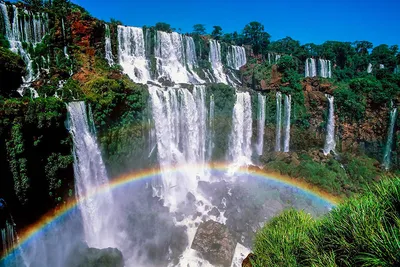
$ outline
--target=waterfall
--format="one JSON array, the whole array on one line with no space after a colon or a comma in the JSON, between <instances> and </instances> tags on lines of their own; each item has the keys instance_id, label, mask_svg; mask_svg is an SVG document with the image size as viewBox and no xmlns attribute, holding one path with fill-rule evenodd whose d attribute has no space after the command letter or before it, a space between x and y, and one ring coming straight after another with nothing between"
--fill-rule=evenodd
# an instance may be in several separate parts
<instances>
[{"instance_id":1,"label":"waterfall","mask_svg":"<svg viewBox=\"0 0 400 267\"><path fill-rule=\"evenodd\" d=\"M185 41L186 43L185 47L186 55L186 63L189 68L189 69L193 74L193 69L197 67L198 67L195 44L193 38L189 36L184 36Z\"/></svg>"},{"instance_id":2,"label":"waterfall","mask_svg":"<svg viewBox=\"0 0 400 267\"><path fill-rule=\"evenodd\" d=\"M285 128L284 137L284 145L283 151L285 152L289 152L290 148L290 131L291 121L290 123L291 115L291 95L285 95L284 102L284 130Z\"/></svg>"},{"instance_id":3,"label":"waterfall","mask_svg":"<svg viewBox=\"0 0 400 267\"><path fill-rule=\"evenodd\" d=\"M210 48L209 60L213 69L213 72L217 83L222 83L227 84L227 79L223 69L223 66L221 56L221 47L219 43L215 40L209 40Z\"/></svg>"},{"instance_id":4,"label":"waterfall","mask_svg":"<svg viewBox=\"0 0 400 267\"><path fill-rule=\"evenodd\" d=\"M281 57L281 55L280 54L272 53L268 53L268 62L271 66L271 64L276 64L278 62Z\"/></svg>"},{"instance_id":5,"label":"waterfall","mask_svg":"<svg viewBox=\"0 0 400 267\"><path fill-rule=\"evenodd\" d=\"M124 71L134 82L141 83L146 83L151 79L149 63L146 57L145 45L143 32L142 28L134 27L125 27L118 25L118 43L119 63L122 67Z\"/></svg>"},{"instance_id":6,"label":"waterfall","mask_svg":"<svg viewBox=\"0 0 400 267\"><path fill-rule=\"evenodd\" d=\"M155 49L155 54L157 61L158 78L163 77L175 83L190 83L197 84L203 81L194 73L189 72L186 66L186 63L193 67L197 64L197 61L193 39L190 37L185 37L180 34L175 32L169 33L157 31L157 39Z\"/></svg>"},{"instance_id":7,"label":"waterfall","mask_svg":"<svg viewBox=\"0 0 400 267\"><path fill-rule=\"evenodd\" d=\"M319 76L325 78L331 78L331 60L319 59Z\"/></svg>"},{"instance_id":8,"label":"waterfall","mask_svg":"<svg viewBox=\"0 0 400 267\"><path fill-rule=\"evenodd\" d=\"M372 73L373 68L371 63L368 64L367 73Z\"/></svg>"},{"instance_id":9,"label":"waterfall","mask_svg":"<svg viewBox=\"0 0 400 267\"><path fill-rule=\"evenodd\" d=\"M282 112L282 97L281 92L277 92L276 95L276 130L275 147L275 151L281 151L281 130L282 124L281 126L282 120L281 116Z\"/></svg>"},{"instance_id":10,"label":"waterfall","mask_svg":"<svg viewBox=\"0 0 400 267\"><path fill-rule=\"evenodd\" d=\"M379 64L379 69L384 69L385 68L384 64Z\"/></svg>"},{"instance_id":11,"label":"waterfall","mask_svg":"<svg viewBox=\"0 0 400 267\"><path fill-rule=\"evenodd\" d=\"M31 44L34 48L39 43L40 43L48 31L48 16L44 13L34 13L24 9L20 9L13 5L12 4L13 12L13 18L11 24L9 18L7 4L0 2L0 8L3 18L5 30L5 38L10 42L10 50L15 53L20 55L26 65L27 73L23 78L24 86L17 91L22 95L25 93L25 89L29 89L29 84L37 78L33 68L33 61L28 51L23 47L23 43ZM36 98L35 92L31 91Z\"/></svg>"},{"instance_id":12,"label":"waterfall","mask_svg":"<svg viewBox=\"0 0 400 267\"><path fill-rule=\"evenodd\" d=\"M246 58L245 48L241 46L229 46L226 58L227 62L227 66L233 69L238 70L247 63Z\"/></svg>"},{"instance_id":13,"label":"waterfall","mask_svg":"<svg viewBox=\"0 0 400 267\"><path fill-rule=\"evenodd\" d=\"M214 95L211 95L210 98L209 120L209 131L208 138L209 136L208 149L208 160L211 161L212 159L212 154L214 146L214 122L215 106Z\"/></svg>"},{"instance_id":14,"label":"waterfall","mask_svg":"<svg viewBox=\"0 0 400 267\"><path fill-rule=\"evenodd\" d=\"M113 55L112 52L111 35L110 29L108 24L105 24L105 57L108 62L110 66L114 65Z\"/></svg>"},{"instance_id":15,"label":"waterfall","mask_svg":"<svg viewBox=\"0 0 400 267\"><path fill-rule=\"evenodd\" d=\"M247 165L251 163L252 149L251 151L252 128L252 112L251 97L248 92L236 92L236 102L233 109L232 122L233 126L232 131L230 138L229 153L230 158L233 163L241 165Z\"/></svg>"},{"instance_id":16,"label":"waterfall","mask_svg":"<svg viewBox=\"0 0 400 267\"><path fill-rule=\"evenodd\" d=\"M6 221L4 226L0 226L0 237L2 246L2 250L0 250L1 251L6 255L12 251L16 245L17 244L16 231L13 222L7 221Z\"/></svg>"},{"instance_id":17,"label":"waterfall","mask_svg":"<svg viewBox=\"0 0 400 267\"><path fill-rule=\"evenodd\" d=\"M335 138L335 128L334 107L334 97L326 94L329 104L329 108L327 125L326 134L326 138L325 145L323 151L325 155L328 155L331 151L335 153L335 145L336 147Z\"/></svg>"},{"instance_id":18,"label":"waterfall","mask_svg":"<svg viewBox=\"0 0 400 267\"><path fill-rule=\"evenodd\" d=\"M257 148L257 154L261 156L263 153L264 138L265 124L265 119L266 97L264 96L260 93L258 93L258 104L257 123L257 133L258 131L256 150Z\"/></svg>"},{"instance_id":19,"label":"waterfall","mask_svg":"<svg viewBox=\"0 0 400 267\"><path fill-rule=\"evenodd\" d=\"M150 86L149 90L152 106L152 112L155 125L155 129L157 140L158 159L162 172L162 182L161 186L153 186L154 194L164 199L165 205L172 210L176 210L179 203L184 201L188 192L194 192L197 187L197 174L190 170L186 172L172 175L166 168L176 165L180 166L193 164L200 165L205 164L207 132L207 112L205 102L205 86L198 85L194 87L192 94L188 89L180 88L170 88L164 89L154 86Z\"/></svg>"},{"instance_id":20,"label":"waterfall","mask_svg":"<svg viewBox=\"0 0 400 267\"><path fill-rule=\"evenodd\" d=\"M397 117L397 107L394 107L390 112L390 124L388 130L387 141L385 147L384 154L383 163L385 170L389 170L390 169L391 157L393 141L394 131L395 126Z\"/></svg>"},{"instance_id":21,"label":"waterfall","mask_svg":"<svg viewBox=\"0 0 400 267\"><path fill-rule=\"evenodd\" d=\"M316 60L312 58L308 58L306 61L305 66L305 77L316 77L317 75Z\"/></svg>"},{"instance_id":22,"label":"waterfall","mask_svg":"<svg viewBox=\"0 0 400 267\"><path fill-rule=\"evenodd\" d=\"M8 211L6 202L2 199L0 197L0 246L0 259L2 255L6 255L12 251L17 243L17 237L14 223L12 218Z\"/></svg>"},{"instance_id":23,"label":"waterfall","mask_svg":"<svg viewBox=\"0 0 400 267\"><path fill-rule=\"evenodd\" d=\"M195 45L192 37L182 35L175 32L170 33L158 31L154 37L155 42L154 47L154 63L152 60L152 70L150 67L150 60L152 56L151 45L153 36L151 31L146 30L146 40L144 40L143 28L118 26L119 63L123 68L124 72L130 76L130 78L139 83L147 83L147 81L156 81L160 79L164 81L168 81L176 83L183 83L200 84L205 82L194 71L198 66Z\"/></svg>"},{"instance_id":24,"label":"waterfall","mask_svg":"<svg viewBox=\"0 0 400 267\"><path fill-rule=\"evenodd\" d=\"M102 248L113 247L117 247L114 241L115 237L115 208L111 191L100 189L108 185L108 178L105 166L102 157L101 152L96 140L96 136L90 131L90 123L86 111L85 102L72 102L67 105L70 120L69 122L70 132L72 136L74 145L73 153L74 159L74 169L76 198L80 201L78 207L81 212L86 241L90 247Z\"/></svg>"}]
</instances>

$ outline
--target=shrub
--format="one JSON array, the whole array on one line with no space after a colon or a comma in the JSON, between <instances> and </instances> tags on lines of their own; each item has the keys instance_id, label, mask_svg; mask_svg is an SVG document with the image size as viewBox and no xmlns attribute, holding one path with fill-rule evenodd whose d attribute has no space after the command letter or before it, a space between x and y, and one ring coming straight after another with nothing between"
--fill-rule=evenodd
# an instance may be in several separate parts
<instances>
[{"instance_id":1,"label":"shrub","mask_svg":"<svg viewBox=\"0 0 400 267\"><path fill-rule=\"evenodd\" d=\"M335 208L327 215L319 220L313 220L307 215L302 212L298 212L291 210L283 213L264 226L257 234L254 246L255 256L252 260L252 267L265 266L400 266L400 178L393 179L385 179L360 198L353 198Z\"/></svg>"}]
</instances>

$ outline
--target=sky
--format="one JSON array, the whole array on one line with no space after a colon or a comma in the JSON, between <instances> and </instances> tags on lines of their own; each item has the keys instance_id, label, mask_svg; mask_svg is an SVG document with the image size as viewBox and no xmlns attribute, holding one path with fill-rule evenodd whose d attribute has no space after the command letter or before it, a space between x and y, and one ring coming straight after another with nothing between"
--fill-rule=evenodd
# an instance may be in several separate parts
<instances>
[{"instance_id":1,"label":"sky","mask_svg":"<svg viewBox=\"0 0 400 267\"><path fill-rule=\"evenodd\" d=\"M299 41L303 44L310 43L320 44L328 40L346 41L367 40L376 45L384 43L391 45L400 44L400 0L305 0L301 1L291 0L205 0L198 1L190 0L90 0L73 0L71 1L82 6L93 16L108 21L112 18L122 21L124 25L133 26L154 25L158 22L166 22L176 29L181 28L183 33L191 32L194 24L205 24L208 32L212 32L212 26L217 25L221 26L224 33L237 31L241 32L245 25L252 21L260 21L264 26L266 31L272 36L272 41L289 36Z\"/></svg>"}]
</instances>

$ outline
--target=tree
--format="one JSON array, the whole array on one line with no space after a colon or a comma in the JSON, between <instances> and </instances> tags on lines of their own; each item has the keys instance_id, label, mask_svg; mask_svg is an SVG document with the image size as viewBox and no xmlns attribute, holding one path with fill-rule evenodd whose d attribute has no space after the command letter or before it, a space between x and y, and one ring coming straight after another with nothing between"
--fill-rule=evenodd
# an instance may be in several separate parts
<instances>
[{"instance_id":1,"label":"tree","mask_svg":"<svg viewBox=\"0 0 400 267\"><path fill-rule=\"evenodd\" d=\"M206 31L205 24L195 24L193 27L193 34L200 35L205 35L206 33Z\"/></svg>"},{"instance_id":2,"label":"tree","mask_svg":"<svg viewBox=\"0 0 400 267\"><path fill-rule=\"evenodd\" d=\"M291 38L292 37L285 37L285 38L272 42L268 45L268 50L273 51L278 53L292 55L298 57L301 55L305 54L304 49L300 46L300 42Z\"/></svg>"},{"instance_id":3,"label":"tree","mask_svg":"<svg viewBox=\"0 0 400 267\"><path fill-rule=\"evenodd\" d=\"M156 22L155 29L158 31L169 32L169 33L173 31L173 29L172 29L170 24L163 22L158 22L157 24Z\"/></svg>"},{"instance_id":4,"label":"tree","mask_svg":"<svg viewBox=\"0 0 400 267\"><path fill-rule=\"evenodd\" d=\"M222 28L219 26L213 26L214 29L211 34L214 39L219 40L222 35Z\"/></svg>"},{"instance_id":5,"label":"tree","mask_svg":"<svg viewBox=\"0 0 400 267\"><path fill-rule=\"evenodd\" d=\"M369 54L369 50L373 48L373 44L371 42L367 41L355 41L353 44L354 48L355 46L356 53L363 55Z\"/></svg>"},{"instance_id":6,"label":"tree","mask_svg":"<svg viewBox=\"0 0 400 267\"><path fill-rule=\"evenodd\" d=\"M396 53L397 55L398 46L393 46L389 47L388 45L384 44L383 44L376 47L372 50L371 57L375 64L383 64L387 69L392 70L392 72L395 67L396 63Z\"/></svg>"},{"instance_id":7,"label":"tree","mask_svg":"<svg viewBox=\"0 0 400 267\"><path fill-rule=\"evenodd\" d=\"M254 54L261 54L263 50L263 46L268 45L270 36L267 32L264 32L264 27L261 23L254 21L246 25L243 31L245 45L246 44L252 45Z\"/></svg>"},{"instance_id":8,"label":"tree","mask_svg":"<svg viewBox=\"0 0 400 267\"><path fill-rule=\"evenodd\" d=\"M35 8L39 8L43 6L43 1L41 0L23 0L23 4L24 3L30 6Z\"/></svg>"}]
</instances>

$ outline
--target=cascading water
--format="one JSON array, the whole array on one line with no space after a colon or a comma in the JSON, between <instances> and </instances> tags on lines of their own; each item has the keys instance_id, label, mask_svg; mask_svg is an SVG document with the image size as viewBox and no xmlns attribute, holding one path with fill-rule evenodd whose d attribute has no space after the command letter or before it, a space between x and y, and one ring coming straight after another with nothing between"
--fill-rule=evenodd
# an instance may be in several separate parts
<instances>
[{"instance_id":1,"label":"cascading water","mask_svg":"<svg viewBox=\"0 0 400 267\"><path fill-rule=\"evenodd\" d=\"M276 64L279 60L281 57L281 55L280 54L272 53L268 53L268 61L270 65L272 64Z\"/></svg>"},{"instance_id":2,"label":"cascading water","mask_svg":"<svg viewBox=\"0 0 400 267\"><path fill-rule=\"evenodd\" d=\"M179 203L184 201L187 193L195 191L197 184L196 177L198 174L189 172L178 175L170 175L166 169L175 165L205 164L207 129L206 131L207 113L205 103L205 87L200 85L195 87L192 94L188 89L178 88L169 88L165 90L155 86L150 86L149 89L152 105L152 110L156 133L157 141L158 160L162 170L165 170L162 175L162 186L154 186L155 195L164 199L165 203L172 211L177 209Z\"/></svg>"},{"instance_id":3,"label":"cascading water","mask_svg":"<svg viewBox=\"0 0 400 267\"><path fill-rule=\"evenodd\" d=\"M276 95L276 130L275 147L275 151L281 151L281 141L282 115L282 96L281 92L277 92Z\"/></svg>"},{"instance_id":4,"label":"cascading water","mask_svg":"<svg viewBox=\"0 0 400 267\"><path fill-rule=\"evenodd\" d=\"M114 61L112 52L111 35L110 29L108 24L105 24L105 57L108 62L110 66L114 65Z\"/></svg>"},{"instance_id":5,"label":"cascading water","mask_svg":"<svg viewBox=\"0 0 400 267\"><path fill-rule=\"evenodd\" d=\"M89 246L99 248L116 247L115 240L116 235L115 230L116 225L115 208L111 191L100 189L108 185L108 177L101 153L94 134L90 130L85 103L81 102L72 102L68 104L69 120L69 129L73 138L74 147L73 151L76 198L80 201L79 208L81 212L86 241ZM101 191L104 191L99 195L95 194Z\"/></svg>"},{"instance_id":6,"label":"cascading water","mask_svg":"<svg viewBox=\"0 0 400 267\"><path fill-rule=\"evenodd\" d=\"M15 226L12 218L8 211L6 202L2 199L0 197L0 245L2 245L0 248L0 257L1 257L3 253L5 255L12 251L17 242Z\"/></svg>"},{"instance_id":7,"label":"cascading water","mask_svg":"<svg viewBox=\"0 0 400 267\"><path fill-rule=\"evenodd\" d=\"M372 73L373 67L371 63L368 64L367 73Z\"/></svg>"},{"instance_id":8,"label":"cascading water","mask_svg":"<svg viewBox=\"0 0 400 267\"><path fill-rule=\"evenodd\" d=\"M247 63L246 59L246 55L245 48L241 46L229 46L226 58L227 62L227 66L233 69L238 70Z\"/></svg>"},{"instance_id":9,"label":"cascading water","mask_svg":"<svg viewBox=\"0 0 400 267\"><path fill-rule=\"evenodd\" d=\"M252 131L252 112L251 97L248 92L236 92L236 102L234 106L232 118L233 122L232 132L230 138L229 153L230 159L234 164L245 165L249 165L251 162L252 151L251 147Z\"/></svg>"},{"instance_id":10,"label":"cascading water","mask_svg":"<svg viewBox=\"0 0 400 267\"><path fill-rule=\"evenodd\" d=\"M256 150L257 148L257 154L261 156L263 154L264 140L265 123L266 101L266 97L260 93L258 93L258 103L257 124L257 134L258 132Z\"/></svg>"},{"instance_id":11,"label":"cascading water","mask_svg":"<svg viewBox=\"0 0 400 267\"><path fill-rule=\"evenodd\" d=\"M40 43L48 31L48 16L44 13L34 13L24 9L20 9L13 5L12 6L14 15L11 24L9 18L7 5L1 2L0 3L0 7L5 28L5 36L10 44L10 50L15 53L19 54L26 65L27 73L23 78L24 85L17 91L22 95L24 94L26 89L30 89L34 97L38 97L37 92L30 88L29 88L29 84L36 79L36 74L33 67L34 62L32 61L31 56L27 50L23 47L23 43L30 44L35 47L38 43Z\"/></svg>"},{"instance_id":12,"label":"cascading water","mask_svg":"<svg viewBox=\"0 0 400 267\"><path fill-rule=\"evenodd\" d=\"M215 106L214 95L211 95L210 98L209 120L208 147L208 159L210 162L212 158L212 154L214 146L214 122Z\"/></svg>"},{"instance_id":13,"label":"cascading water","mask_svg":"<svg viewBox=\"0 0 400 267\"><path fill-rule=\"evenodd\" d=\"M0 227L0 237L2 246L2 250L0 250L1 251L6 255L6 254L10 253L17 243L16 235L16 231L13 223L8 221L6 221L4 226Z\"/></svg>"},{"instance_id":14,"label":"cascading water","mask_svg":"<svg viewBox=\"0 0 400 267\"><path fill-rule=\"evenodd\" d=\"M197 60L193 40L190 40L191 37L185 37L180 34L175 32L169 33L158 31L157 34L155 50L155 54L157 61L158 78L163 77L171 81L178 83L192 83L197 84L203 81L194 73L189 72L186 66L187 61L191 66L195 66ZM185 48L185 44L189 44L189 47Z\"/></svg>"},{"instance_id":15,"label":"cascading water","mask_svg":"<svg viewBox=\"0 0 400 267\"><path fill-rule=\"evenodd\" d=\"M325 78L331 78L331 61L329 60L319 59L319 76Z\"/></svg>"},{"instance_id":16,"label":"cascading water","mask_svg":"<svg viewBox=\"0 0 400 267\"><path fill-rule=\"evenodd\" d=\"M185 36L183 37L186 43L185 47L186 55L186 63L191 73L194 73L194 68L198 67L195 44L193 38L189 36Z\"/></svg>"},{"instance_id":17,"label":"cascading water","mask_svg":"<svg viewBox=\"0 0 400 267\"><path fill-rule=\"evenodd\" d=\"M305 67L305 77L315 77L317 76L317 72L316 61L314 58L309 58L306 60Z\"/></svg>"},{"instance_id":18,"label":"cascading water","mask_svg":"<svg viewBox=\"0 0 400 267\"><path fill-rule=\"evenodd\" d=\"M385 68L384 64L379 64L379 69L384 69Z\"/></svg>"},{"instance_id":19,"label":"cascading water","mask_svg":"<svg viewBox=\"0 0 400 267\"><path fill-rule=\"evenodd\" d=\"M329 104L328 119L327 123L326 136L325 145L323 151L325 155L328 155L331 151L335 152L336 143L335 140L335 128L334 107L334 97L326 94L325 96L327 97Z\"/></svg>"},{"instance_id":20,"label":"cascading water","mask_svg":"<svg viewBox=\"0 0 400 267\"><path fill-rule=\"evenodd\" d=\"M285 130L284 134L284 138L283 151L285 152L289 152L290 148L290 131L291 121L290 123L291 117L291 95L285 95L284 102L284 130Z\"/></svg>"},{"instance_id":21,"label":"cascading water","mask_svg":"<svg viewBox=\"0 0 400 267\"><path fill-rule=\"evenodd\" d=\"M389 124L387 139L385 147L384 154L383 163L385 170L389 170L390 168L393 142L394 130L395 126L397 117L397 107L392 107L392 108L390 112L390 126Z\"/></svg>"},{"instance_id":22,"label":"cascading water","mask_svg":"<svg viewBox=\"0 0 400 267\"><path fill-rule=\"evenodd\" d=\"M224 72L223 66L221 58L221 47L219 43L215 40L211 40L209 41L210 49L209 60L212 66L212 67L215 79L216 77L216 82L221 83L227 84L227 78Z\"/></svg>"},{"instance_id":23,"label":"cascading water","mask_svg":"<svg viewBox=\"0 0 400 267\"><path fill-rule=\"evenodd\" d=\"M149 63L146 57L145 44L143 32L142 28L134 27L125 27L118 25L118 41L119 63L123 68L124 72L135 82L142 83L147 83L147 81L151 80L150 69Z\"/></svg>"}]
</instances>

